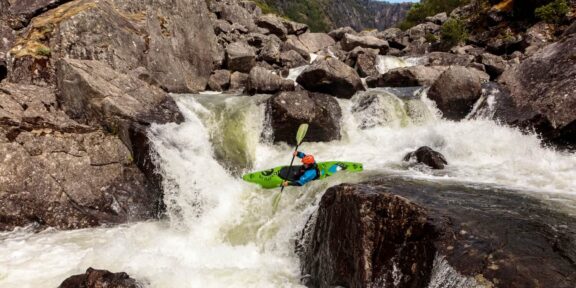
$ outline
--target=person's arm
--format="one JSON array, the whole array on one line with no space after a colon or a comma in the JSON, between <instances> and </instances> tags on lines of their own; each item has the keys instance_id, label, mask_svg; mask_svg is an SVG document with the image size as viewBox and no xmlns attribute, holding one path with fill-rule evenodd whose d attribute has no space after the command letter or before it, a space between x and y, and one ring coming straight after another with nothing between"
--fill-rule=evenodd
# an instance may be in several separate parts
<instances>
[{"instance_id":1,"label":"person's arm","mask_svg":"<svg viewBox=\"0 0 576 288\"><path fill-rule=\"evenodd\" d=\"M298 185L294 185L297 186L302 186L311 181L315 179L317 175L316 175L317 173L315 169L311 169L313 170L308 170L301 176L299 180L295 181Z\"/></svg>"},{"instance_id":2,"label":"person's arm","mask_svg":"<svg viewBox=\"0 0 576 288\"><path fill-rule=\"evenodd\" d=\"M305 157L307 155L304 153L299 151L296 151L295 153L294 151L294 155L301 159Z\"/></svg>"}]
</instances>

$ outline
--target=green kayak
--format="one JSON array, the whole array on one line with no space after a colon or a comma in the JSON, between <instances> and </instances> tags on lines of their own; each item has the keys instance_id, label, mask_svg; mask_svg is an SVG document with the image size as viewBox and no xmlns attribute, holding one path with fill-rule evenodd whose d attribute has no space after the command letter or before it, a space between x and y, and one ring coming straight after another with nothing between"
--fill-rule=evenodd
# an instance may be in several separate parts
<instances>
[{"instance_id":1,"label":"green kayak","mask_svg":"<svg viewBox=\"0 0 576 288\"><path fill-rule=\"evenodd\" d=\"M288 180L293 181L296 174L302 166L292 166L291 170L288 166L281 166L271 169L247 174L243 176L243 180L252 183L258 184L262 186L262 188L268 189L280 187L284 180ZM333 175L339 171L359 172L363 170L363 166L361 163L334 161L328 162L321 162L317 164L322 175L318 179L323 179ZM288 175L290 169L290 175Z\"/></svg>"}]
</instances>

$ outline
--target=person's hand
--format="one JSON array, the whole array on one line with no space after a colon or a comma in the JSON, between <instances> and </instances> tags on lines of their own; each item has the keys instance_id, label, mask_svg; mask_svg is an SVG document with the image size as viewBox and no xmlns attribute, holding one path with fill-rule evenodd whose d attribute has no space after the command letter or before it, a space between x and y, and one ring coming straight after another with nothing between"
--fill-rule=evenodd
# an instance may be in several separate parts
<instances>
[{"instance_id":1,"label":"person's hand","mask_svg":"<svg viewBox=\"0 0 576 288\"><path fill-rule=\"evenodd\" d=\"M297 156L298 155L298 151L294 151L293 154L293 156Z\"/></svg>"},{"instance_id":2,"label":"person's hand","mask_svg":"<svg viewBox=\"0 0 576 288\"><path fill-rule=\"evenodd\" d=\"M283 181L282 186L287 187L285 186L289 186L289 182L287 181Z\"/></svg>"}]
</instances>

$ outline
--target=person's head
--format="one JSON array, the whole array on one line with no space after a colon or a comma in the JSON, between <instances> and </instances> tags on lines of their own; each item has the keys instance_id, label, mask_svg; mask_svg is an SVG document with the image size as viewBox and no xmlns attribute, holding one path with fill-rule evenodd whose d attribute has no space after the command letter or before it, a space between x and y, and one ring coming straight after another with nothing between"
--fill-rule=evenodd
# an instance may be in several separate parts
<instances>
[{"instance_id":1,"label":"person's head","mask_svg":"<svg viewBox=\"0 0 576 288\"><path fill-rule=\"evenodd\" d=\"M303 160L301 160L303 164L307 167L314 164L315 163L315 159L314 159L313 155L306 155L306 156L301 159Z\"/></svg>"}]
</instances>

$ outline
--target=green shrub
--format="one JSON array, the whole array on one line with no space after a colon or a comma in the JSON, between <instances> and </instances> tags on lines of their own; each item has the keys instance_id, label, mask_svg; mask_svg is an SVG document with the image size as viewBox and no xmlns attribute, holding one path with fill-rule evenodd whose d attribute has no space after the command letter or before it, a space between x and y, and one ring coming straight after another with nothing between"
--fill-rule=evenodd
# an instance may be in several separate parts
<instances>
[{"instance_id":1,"label":"green shrub","mask_svg":"<svg viewBox=\"0 0 576 288\"><path fill-rule=\"evenodd\" d=\"M551 23L559 23L564 19L566 15L569 11L569 7L566 0L556 0L548 4L540 7L535 10L535 15L540 19L546 22Z\"/></svg>"},{"instance_id":2,"label":"green shrub","mask_svg":"<svg viewBox=\"0 0 576 288\"><path fill-rule=\"evenodd\" d=\"M37 55L42 56L49 57L51 54L51 49L43 45L41 45L37 47L35 52L36 52Z\"/></svg>"},{"instance_id":3,"label":"green shrub","mask_svg":"<svg viewBox=\"0 0 576 288\"><path fill-rule=\"evenodd\" d=\"M465 24L460 20L454 19L450 19L444 23L441 28L441 39L444 44L450 47L457 45L457 44L466 40L468 36L468 33Z\"/></svg>"},{"instance_id":4,"label":"green shrub","mask_svg":"<svg viewBox=\"0 0 576 288\"><path fill-rule=\"evenodd\" d=\"M439 13L445 12L449 13L456 8L460 6L468 4L471 0L422 0L420 3L414 4L408 12L406 18L399 24L399 28L405 30L410 28L425 21L425 18L429 16L433 16Z\"/></svg>"},{"instance_id":5,"label":"green shrub","mask_svg":"<svg viewBox=\"0 0 576 288\"><path fill-rule=\"evenodd\" d=\"M438 37L436 35L429 33L425 35L425 37L426 41L430 43L434 43L438 41Z\"/></svg>"}]
</instances>

